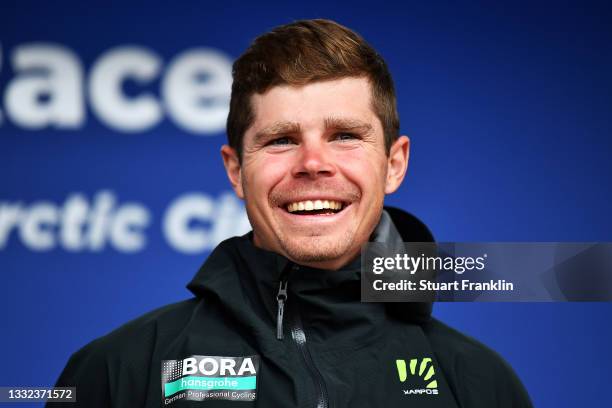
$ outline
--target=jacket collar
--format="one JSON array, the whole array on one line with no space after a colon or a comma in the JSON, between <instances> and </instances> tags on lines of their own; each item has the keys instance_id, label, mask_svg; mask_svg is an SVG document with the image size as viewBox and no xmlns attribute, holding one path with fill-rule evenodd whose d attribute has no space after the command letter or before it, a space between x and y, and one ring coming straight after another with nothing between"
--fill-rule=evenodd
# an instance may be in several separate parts
<instances>
[{"instance_id":1,"label":"jacket collar","mask_svg":"<svg viewBox=\"0 0 612 408\"><path fill-rule=\"evenodd\" d=\"M343 331L337 328L351 328L343 334L354 340L369 336L376 331L388 315L404 320L419 323L430 319L431 304L418 303L382 304L360 302L360 256L336 272L297 265L292 271L289 280L289 293L288 304L299 305L305 325L311 327L314 340L329 341L331 337L342 336ZM276 316L276 295L281 275L293 265L290 260L278 254L256 247L252 242L252 232L241 237L230 238L218 245L187 287L197 296L220 302L223 309L230 313L233 317L257 331L270 331L261 335L274 336L274 323ZM370 241L391 243L398 246L402 241L427 242L434 240L430 232L417 218L401 210L386 207ZM338 339L342 344L345 339Z\"/></svg>"}]
</instances>

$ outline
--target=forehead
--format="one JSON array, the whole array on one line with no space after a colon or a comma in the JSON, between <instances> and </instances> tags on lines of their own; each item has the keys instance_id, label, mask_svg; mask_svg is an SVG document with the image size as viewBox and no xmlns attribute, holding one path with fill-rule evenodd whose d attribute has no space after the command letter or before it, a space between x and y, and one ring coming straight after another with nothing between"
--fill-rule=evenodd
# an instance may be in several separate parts
<instances>
[{"instance_id":1,"label":"forehead","mask_svg":"<svg viewBox=\"0 0 612 408\"><path fill-rule=\"evenodd\" d=\"M324 127L329 117L336 117L369 123L375 131L382 131L382 125L372 109L371 100L371 88L370 83L366 77L358 78L349 77L335 80L313 82L302 86L282 85L273 87L262 94L254 94L251 99L251 105L254 115L253 123L246 133L245 138L252 137L256 132L276 122L291 122L298 123L302 129L319 128Z\"/></svg>"}]
</instances>

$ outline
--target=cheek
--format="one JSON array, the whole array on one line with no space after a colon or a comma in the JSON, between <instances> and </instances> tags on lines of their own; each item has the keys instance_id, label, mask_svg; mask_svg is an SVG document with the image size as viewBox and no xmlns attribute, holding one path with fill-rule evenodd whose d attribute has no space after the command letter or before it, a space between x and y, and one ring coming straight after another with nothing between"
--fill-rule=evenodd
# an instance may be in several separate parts
<instances>
[{"instance_id":1,"label":"cheek","mask_svg":"<svg viewBox=\"0 0 612 408\"><path fill-rule=\"evenodd\" d=\"M366 200L370 200L374 198L373 196L365 197L365 195L374 195L380 193L384 196L384 192L386 173L386 162L379 157L366 154L351 154L351 152L346 152L337 156L339 166L346 178L359 187Z\"/></svg>"},{"instance_id":2,"label":"cheek","mask_svg":"<svg viewBox=\"0 0 612 408\"><path fill-rule=\"evenodd\" d=\"M245 162L243 169L244 175L243 182L243 186L246 196L256 198L251 202L259 206L267 204L267 197L272 189L280 182L287 173L286 160L276 157L261 157Z\"/></svg>"}]
</instances>

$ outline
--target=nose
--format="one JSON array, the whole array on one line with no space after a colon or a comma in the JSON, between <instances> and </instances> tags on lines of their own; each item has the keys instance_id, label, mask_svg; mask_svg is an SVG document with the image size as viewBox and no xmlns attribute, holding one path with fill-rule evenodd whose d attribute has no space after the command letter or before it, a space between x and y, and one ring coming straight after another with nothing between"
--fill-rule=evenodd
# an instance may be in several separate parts
<instances>
[{"instance_id":1,"label":"nose","mask_svg":"<svg viewBox=\"0 0 612 408\"><path fill-rule=\"evenodd\" d=\"M313 141L308 140L300 144L297 158L292 170L293 177L304 177L314 179L321 177L326 177L333 176L336 172L336 167L333 161L333 157L325 142L321 140Z\"/></svg>"}]
</instances>

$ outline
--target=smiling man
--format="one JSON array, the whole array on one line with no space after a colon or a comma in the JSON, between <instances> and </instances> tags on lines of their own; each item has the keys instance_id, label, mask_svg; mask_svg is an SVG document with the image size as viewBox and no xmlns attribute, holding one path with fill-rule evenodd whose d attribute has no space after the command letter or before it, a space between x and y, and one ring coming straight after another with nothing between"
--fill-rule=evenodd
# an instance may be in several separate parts
<instances>
[{"instance_id":1,"label":"smiling man","mask_svg":"<svg viewBox=\"0 0 612 408\"><path fill-rule=\"evenodd\" d=\"M332 78L300 85L283 84L251 97L251 108L257 115L235 147L223 146L222 153L230 180L238 196L245 199L246 207L253 229L253 243L257 246L280 254L303 265L332 270L340 268L358 255L362 244L367 242L380 218L385 194L397 190L404 176L408 158L409 139L404 136L390 140L391 148L386 150L383 125L372 108L370 79L363 74L357 77Z\"/></svg>"},{"instance_id":2,"label":"smiling man","mask_svg":"<svg viewBox=\"0 0 612 408\"><path fill-rule=\"evenodd\" d=\"M414 217L398 209L384 208L384 196L394 192L404 180L409 154L409 138L400 135L394 87L385 62L357 33L329 20L305 20L282 26L258 37L234 65L232 94L227 128L229 144L220 149L227 174L236 194L244 200L253 230L249 234L224 241L214 250L188 287L195 295L192 299L158 309L93 342L73 355L57 383L61 386L76 386L78 405L89 407L229 406L290 407L531 407L526 391L509 366L494 352L431 317L431 303L360 303L360 248L367 242L433 241L430 231Z\"/></svg>"}]
</instances>

